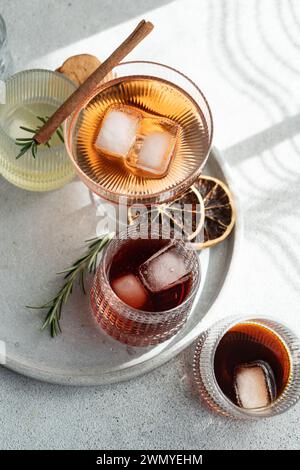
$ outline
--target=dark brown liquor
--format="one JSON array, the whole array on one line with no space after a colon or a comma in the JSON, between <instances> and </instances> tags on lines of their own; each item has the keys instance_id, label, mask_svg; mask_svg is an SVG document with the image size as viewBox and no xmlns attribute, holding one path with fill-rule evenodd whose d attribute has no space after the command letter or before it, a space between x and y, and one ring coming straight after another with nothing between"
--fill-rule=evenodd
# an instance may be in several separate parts
<instances>
[{"instance_id":1,"label":"dark brown liquor","mask_svg":"<svg viewBox=\"0 0 300 470\"><path fill-rule=\"evenodd\" d=\"M275 333L266 327L253 323L239 323L226 332L220 341L217 347L214 358L214 371L217 382L222 391L233 403L238 404L235 386L235 374L239 366L246 364L261 363L261 361L267 364L272 370L276 386L276 398L281 395L287 384L290 376L290 357L285 345Z\"/></svg>"},{"instance_id":2,"label":"dark brown liquor","mask_svg":"<svg viewBox=\"0 0 300 470\"><path fill-rule=\"evenodd\" d=\"M158 239L139 239L135 240L128 240L115 255L112 261L108 275L111 286L114 288L114 281L130 273L138 277L138 271L140 266L152 256L170 243L170 240ZM159 312L169 310L176 307L182 303L190 292L192 281L192 273L185 280L170 288L159 292L152 292L147 290L145 303L140 306L141 310L152 312Z\"/></svg>"},{"instance_id":3,"label":"dark brown liquor","mask_svg":"<svg viewBox=\"0 0 300 470\"><path fill-rule=\"evenodd\" d=\"M157 344L170 338L176 334L184 324L193 302L200 280L200 266L196 253L188 248L181 240L170 240L161 238L157 230L158 238L122 238L113 240L108 247L96 273L91 291L91 305L96 320L109 335L122 342L136 346L145 346ZM131 227L128 232L135 234L137 228Z\"/></svg>"}]
</instances>

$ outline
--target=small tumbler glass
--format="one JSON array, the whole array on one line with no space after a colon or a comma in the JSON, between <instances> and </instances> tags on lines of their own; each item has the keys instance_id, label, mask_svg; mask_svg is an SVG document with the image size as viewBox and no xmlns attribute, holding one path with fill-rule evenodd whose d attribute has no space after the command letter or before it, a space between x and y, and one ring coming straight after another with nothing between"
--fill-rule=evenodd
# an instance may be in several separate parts
<instances>
[{"instance_id":1,"label":"small tumbler glass","mask_svg":"<svg viewBox=\"0 0 300 470\"><path fill-rule=\"evenodd\" d=\"M300 343L299 339L289 328L274 320L269 318L233 317L229 317L213 325L205 332L201 336L196 348L194 356L193 367L194 377L200 396L210 409L220 414L231 418L247 420L253 420L261 418L271 417L286 411L298 401L300 396ZM277 339L277 346L279 341L284 348L287 360L289 361L289 371L286 378L284 389L274 401L266 406L258 408L242 408L233 403L222 391L217 380L215 372L215 355L221 340L228 331L240 326L238 325L243 325L257 326L267 330ZM270 341L265 343L275 351L275 344ZM258 338L253 338L252 341L261 341L262 335Z\"/></svg>"},{"instance_id":2,"label":"small tumbler glass","mask_svg":"<svg viewBox=\"0 0 300 470\"><path fill-rule=\"evenodd\" d=\"M185 259L185 263L192 272L192 278L190 290L183 302L176 307L165 311L145 311L133 308L129 306L119 299L110 286L109 277L110 266L114 257L125 244L132 238L137 238L137 230L136 226L129 226L126 230L117 235L119 236L112 240L105 251L103 257L96 273L91 291L91 304L93 313L97 321L108 334L120 342L133 346L146 346L158 344L174 336L183 326L186 321L198 288L200 280L200 267L199 258L196 253L192 250L181 240L174 240L176 246ZM161 233L159 228L151 228L153 237L159 238ZM146 233L142 227L140 233Z\"/></svg>"},{"instance_id":3,"label":"small tumbler glass","mask_svg":"<svg viewBox=\"0 0 300 470\"><path fill-rule=\"evenodd\" d=\"M20 130L20 126L35 127L41 124L36 116L46 117L52 114L58 106L62 104L76 88L75 84L61 74L48 70L37 69L18 72L5 82L5 103L0 105L0 173L9 181L20 188L33 191L46 191L58 188L72 180L75 174L64 145L55 135L50 148L44 145L38 146L37 157L33 158L29 150L20 158L16 160L20 147L15 144L16 137L32 137L30 133Z\"/></svg>"},{"instance_id":4,"label":"small tumbler glass","mask_svg":"<svg viewBox=\"0 0 300 470\"><path fill-rule=\"evenodd\" d=\"M12 60L10 52L8 48L7 41L7 37L6 26L3 18L0 13L0 80L5 80L12 72Z\"/></svg>"}]
</instances>

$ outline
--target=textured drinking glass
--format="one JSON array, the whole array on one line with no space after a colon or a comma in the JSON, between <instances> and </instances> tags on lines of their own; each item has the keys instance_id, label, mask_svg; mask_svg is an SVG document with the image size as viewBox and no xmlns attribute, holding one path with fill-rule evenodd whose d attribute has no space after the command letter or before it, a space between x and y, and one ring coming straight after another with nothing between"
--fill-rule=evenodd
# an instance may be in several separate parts
<instances>
[{"instance_id":1,"label":"textured drinking glass","mask_svg":"<svg viewBox=\"0 0 300 470\"><path fill-rule=\"evenodd\" d=\"M194 376L200 396L212 410L228 417L239 419L255 419L271 417L286 411L298 401L300 396L300 344L299 339L290 329L274 320L267 318L256 318L244 317L246 318L229 317L215 324L204 333L201 336L195 351L193 365ZM289 373L285 382L285 387L276 400L269 405L264 407L253 409L242 408L234 404L222 391L216 379L214 363L215 355L216 351L221 340L228 331L237 326L247 324L257 326L267 330L277 338L284 347L289 363ZM268 347L273 347L269 342ZM261 341L261 337L257 339Z\"/></svg>"},{"instance_id":2,"label":"textured drinking glass","mask_svg":"<svg viewBox=\"0 0 300 470\"><path fill-rule=\"evenodd\" d=\"M126 198L126 203L156 204L172 200L190 187L199 175L208 157L211 146L213 130L212 116L206 99L203 94L193 82L181 73L164 65L148 62L129 62L118 65L113 72L115 78L103 84L85 100L65 123L65 139L68 152L80 178L94 193L114 203L119 203L121 198ZM116 106L125 104L137 108L148 116L170 119L181 127L180 139L166 176L156 179L138 176L123 168L98 153L94 145L104 113L112 105Z\"/></svg>"},{"instance_id":3,"label":"textured drinking glass","mask_svg":"<svg viewBox=\"0 0 300 470\"><path fill-rule=\"evenodd\" d=\"M7 41L7 37L6 26L3 18L0 13L0 80L4 80L11 74L12 70L12 60L10 52L8 48Z\"/></svg>"},{"instance_id":4,"label":"textured drinking glass","mask_svg":"<svg viewBox=\"0 0 300 470\"><path fill-rule=\"evenodd\" d=\"M6 81L6 95L5 104L0 104L0 172L8 181L21 188L34 191L45 191L59 188L74 178L74 169L68 157L64 145L55 134L51 141L51 148L44 145L38 147L37 156L34 160L30 151L17 160L16 157L21 148L15 144L16 137L27 137L32 135L28 132L20 130L20 126L32 127L40 124L36 116L45 117L51 115L77 87L72 82L61 74L46 70L27 70L15 74Z\"/></svg>"},{"instance_id":5,"label":"textured drinking glass","mask_svg":"<svg viewBox=\"0 0 300 470\"><path fill-rule=\"evenodd\" d=\"M97 321L108 334L121 342L134 346L146 346L160 343L174 336L183 326L186 320L194 299L200 282L200 265L198 256L194 251L189 249L182 240L176 240L175 242L178 249L184 258L186 266L188 266L192 273L192 277L191 286L187 296L183 302L176 307L166 311L159 311L155 312L139 310L129 306L119 299L112 289L108 277L111 264L114 257L118 252L128 241L128 239L137 237L137 228L134 226L130 226L109 243L96 273L91 291L91 304L93 313ZM152 237L158 237L160 232L158 228L152 228ZM144 233L143 227L139 233Z\"/></svg>"}]
</instances>

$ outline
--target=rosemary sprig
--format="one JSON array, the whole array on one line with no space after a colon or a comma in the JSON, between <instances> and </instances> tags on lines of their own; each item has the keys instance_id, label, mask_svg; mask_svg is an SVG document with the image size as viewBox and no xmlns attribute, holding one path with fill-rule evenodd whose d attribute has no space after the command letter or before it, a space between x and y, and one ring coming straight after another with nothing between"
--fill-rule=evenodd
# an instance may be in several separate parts
<instances>
[{"instance_id":1,"label":"rosemary sprig","mask_svg":"<svg viewBox=\"0 0 300 470\"><path fill-rule=\"evenodd\" d=\"M47 121L50 118L47 116L45 117L37 116L37 118L42 124L34 129L23 126L20 126L20 130L21 129L32 134L32 137L22 138L16 138L15 144L21 147L20 151L16 157L17 160L24 155L27 151L31 151L33 158L36 158L37 154L37 148L38 144L33 137L38 131ZM63 131L62 126L59 126L56 131L56 135L57 134L62 143L64 143ZM50 138L45 144L46 146L50 148Z\"/></svg>"},{"instance_id":2,"label":"rosemary sprig","mask_svg":"<svg viewBox=\"0 0 300 470\"><path fill-rule=\"evenodd\" d=\"M48 311L41 329L43 330L49 326L51 336L54 337L61 332L60 321L63 306L66 304L69 298L72 293L75 281L78 279L84 294L86 294L84 282L84 276L87 272L91 273L95 273L97 266L98 256L101 251L114 236L113 231L103 237L95 238L85 241L89 243L86 253L82 256L70 267L57 274L65 274L64 279L66 280L62 287L55 296L50 301L39 307L27 306L25 307L32 309L48 309Z\"/></svg>"}]
</instances>

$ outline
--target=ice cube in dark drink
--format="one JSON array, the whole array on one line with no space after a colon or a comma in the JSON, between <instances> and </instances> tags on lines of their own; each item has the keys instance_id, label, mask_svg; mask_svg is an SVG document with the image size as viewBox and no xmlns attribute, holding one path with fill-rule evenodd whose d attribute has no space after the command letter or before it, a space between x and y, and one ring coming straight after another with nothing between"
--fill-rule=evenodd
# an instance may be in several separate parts
<instances>
[{"instance_id":1,"label":"ice cube in dark drink","mask_svg":"<svg viewBox=\"0 0 300 470\"><path fill-rule=\"evenodd\" d=\"M235 404L242 408L253 409L265 407L275 401L283 392L288 382L290 374L290 362L288 353L285 346L278 336L269 329L254 323L239 323L226 332L218 344L214 358L214 366L215 376L219 386L225 395Z\"/></svg>"},{"instance_id":2,"label":"ice cube in dark drink","mask_svg":"<svg viewBox=\"0 0 300 470\"><path fill-rule=\"evenodd\" d=\"M147 292L142 283L137 276L131 273L129 273L120 276L112 281L111 286L113 290L120 299L125 303L130 306L134 308L142 308L146 304L148 297Z\"/></svg>"},{"instance_id":3,"label":"ice cube in dark drink","mask_svg":"<svg viewBox=\"0 0 300 470\"><path fill-rule=\"evenodd\" d=\"M158 238L145 239L141 238L128 238L126 233L126 237L114 240L110 243L96 272L91 292L91 305L96 320L109 335L122 342L134 346L146 346L158 344L174 336L183 326L186 320L194 299L200 279L200 268L197 255L181 241ZM149 279L146 285L140 275L140 268L144 266L154 268L154 274L160 271L162 261L164 272L162 276ZM154 289L150 284L155 281Z\"/></svg>"},{"instance_id":4,"label":"ice cube in dark drink","mask_svg":"<svg viewBox=\"0 0 300 470\"><path fill-rule=\"evenodd\" d=\"M112 288L119 298L130 306L151 312L168 310L177 306L185 299L189 292L192 278L192 274L188 267L183 256L174 243L167 240L137 239L139 240L129 240L120 250L115 256L112 261L109 274L110 283Z\"/></svg>"},{"instance_id":5,"label":"ice cube in dark drink","mask_svg":"<svg viewBox=\"0 0 300 470\"><path fill-rule=\"evenodd\" d=\"M155 293L161 292L182 283L187 278L190 276L190 270L185 261L184 257L178 251L175 244L171 242L145 261L139 268L139 276L144 285L150 292Z\"/></svg>"},{"instance_id":6,"label":"ice cube in dark drink","mask_svg":"<svg viewBox=\"0 0 300 470\"><path fill-rule=\"evenodd\" d=\"M234 384L237 402L240 407L249 409L265 407L271 404L275 400L277 393L275 379L273 372L269 364L264 361L259 360L254 362L239 365L235 367L234 376Z\"/></svg>"}]
</instances>

